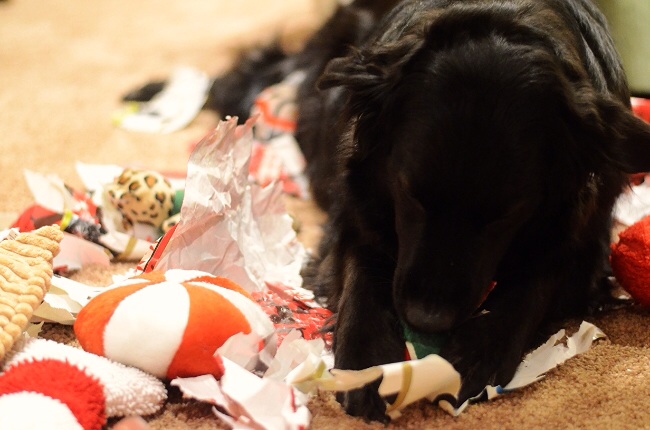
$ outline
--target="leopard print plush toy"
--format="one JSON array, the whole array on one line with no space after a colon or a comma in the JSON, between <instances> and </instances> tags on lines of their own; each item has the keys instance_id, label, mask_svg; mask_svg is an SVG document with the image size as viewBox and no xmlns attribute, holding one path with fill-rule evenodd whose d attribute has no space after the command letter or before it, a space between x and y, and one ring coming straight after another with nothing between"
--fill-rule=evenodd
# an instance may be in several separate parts
<instances>
[{"instance_id":1,"label":"leopard print plush toy","mask_svg":"<svg viewBox=\"0 0 650 430\"><path fill-rule=\"evenodd\" d=\"M148 170L139 170L126 168L113 184L107 185L106 192L109 200L122 215L122 223L125 230L132 228L135 223L148 224L160 228L163 224L172 214L175 193L169 181L159 173Z\"/></svg>"}]
</instances>

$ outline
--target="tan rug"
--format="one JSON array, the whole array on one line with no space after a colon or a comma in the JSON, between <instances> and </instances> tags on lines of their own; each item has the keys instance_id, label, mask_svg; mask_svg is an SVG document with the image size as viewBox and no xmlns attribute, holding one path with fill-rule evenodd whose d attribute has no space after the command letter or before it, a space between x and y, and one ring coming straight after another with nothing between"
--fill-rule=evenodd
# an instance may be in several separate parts
<instances>
[{"instance_id":1,"label":"tan rug","mask_svg":"<svg viewBox=\"0 0 650 430\"><path fill-rule=\"evenodd\" d=\"M239 50L278 36L288 47L295 48L331 8L332 0L291 0L275 1L253 0L188 2L179 0L103 0L88 2L68 0L10 0L0 3L0 181L0 227L6 227L18 213L33 202L22 174L24 168L59 175L72 186L82 186L74 170L74 162L111 163L169 171L184 171L188 146L216 124L216 116L204 111L187 129L167 135L133 133L113 128L110 119L121 94L146 81L167 76L176 64L187 64L214 74L226 68ZM458 418L450 417L436 407L423 403L409 407L403 417L387 427L419 429L443 427L453 429L501 428L514 429L543 428L626 429L650 428L650 347L649 312L627 308L592 320L610 337L585 354L566 363L537 384L494 401L472 406ZM161 414L146 418L154 429L212 429L222 427L206 405L181 400L178 392L172 391L170 400ZM356 428L383 429L381 424L368 424L346 416L329 395L323 395L310 402L314 429ZM310 204L290 201L290 210L302 220L302 241L315 243L322 217ZM78 280L97 285L110 284L110 271L89 267L74 276ZM48 326L44 335L64 342L75 342L68 327ZM121 273L131 265L121 263L110 270Z\"/></svg>"}]
</instances>

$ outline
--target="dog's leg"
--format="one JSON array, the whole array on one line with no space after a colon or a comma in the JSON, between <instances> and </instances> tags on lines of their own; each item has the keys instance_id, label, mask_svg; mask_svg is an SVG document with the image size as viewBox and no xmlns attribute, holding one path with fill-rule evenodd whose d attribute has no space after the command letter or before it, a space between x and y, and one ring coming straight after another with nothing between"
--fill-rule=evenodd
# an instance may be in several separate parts
<instances>
[{"instance_id":1,"label":"dog's leg","mask_svg":"<svg viewBox=\"0 0 650 430\"><path fill-rule=\"evenodd\" d=\"M149 101L157 94L162 91L167 81L153 81L148 83L141 87L131 91L123 96L122 100L126 102L134 101L137 102L145 102Z\"/></svg>"},{"instance_id":2,"label":"dog's leg","mask_svg":"<svg viewBox=\"0 0 650 430\"><path fill-rule=\"evenodd\" d=\"M256 97L264 88L282 81L296 66L294 56L288 56L277 44L266 47L252 50L242 55L233 68L224 74L215 78L210 88L204 108L214 110L223 115L237 116L242 121L248 118L252 106ZM153 81L129 92L122 97L123 101L130 101L145 102L150 100L165 87L167 81Z\"/></svg>"},{"instance_id":3,"label":"dog's leg","mask_svg":"<svg viewBox=\"0 0 650 430\"><path fill-rule=\"evenodd\" d=\"M216 78L211 86L205 108L217 111L224 116L229 115L239 117L242 121L249 116L250 110L258 94L267 87L280 82L295 69L295 58L285 54L279 46L273 45L268 47L253 50L247 53L238 60L234 68L225 74Z\"/></svg>"},{"instance_id":4,"label":"dog's leg","mask_svg":"<svg viewBox=\"0 0 650 430\"><path fill-rule=\"evenodd\" d=\"M334 336L335 366L341 369L357 370L379 365L404 360L404 343L399 319L393 309L391 292L392 263L370 246L349 248L345 260L344 285L339 304ZM385 411L385 401L376 393L379 381L368 387L339 395L338 399L342 404L348 414L372 420L387 422Z\"/></svg>"}]
</instances>

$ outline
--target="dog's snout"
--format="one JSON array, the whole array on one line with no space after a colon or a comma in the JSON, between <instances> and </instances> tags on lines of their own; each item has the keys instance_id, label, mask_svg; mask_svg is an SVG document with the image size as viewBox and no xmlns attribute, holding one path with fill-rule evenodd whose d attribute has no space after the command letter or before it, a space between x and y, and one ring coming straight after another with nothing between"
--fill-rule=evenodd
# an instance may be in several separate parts
<instances>
[{"instance_id":1,"label":"dog's snout","mask_svg":"<svg viewBox=\"0 0 650 430\"><path fill-rule=\"evenodd\" d=\"M457 314L452 308L433 308L421 302L413 300L408 300L404 309L404 314L405 322L411 327L417 330L430 333L441 332L449 330L455 325L457 318Z\"/></svg>"}]
</instances>

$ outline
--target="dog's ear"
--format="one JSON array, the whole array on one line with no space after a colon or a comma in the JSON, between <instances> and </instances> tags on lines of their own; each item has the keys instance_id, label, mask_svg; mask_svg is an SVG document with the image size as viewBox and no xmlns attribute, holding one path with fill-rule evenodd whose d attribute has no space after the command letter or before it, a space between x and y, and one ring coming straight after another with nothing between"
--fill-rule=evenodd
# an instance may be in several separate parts
<instances>
[{"instance_id":1,"label":"dog's ear","mask_svg":"<svg viewBox=\"0 0 650 430\"><path fill-rule=\"evenodd\" d=\"M600 104L601 117L608 126L609 131L608 136L616 144L617 158L621 161L623 170L627 173L637 173L650 171L650 125L635 115L629 107L609 99L601 99Z\"/></svg>"},{"instance_id":2,"label":"dog's ear","mask_svg":"<svg viewBox=\"0 0 650 430\"><path fill-rule=\"evenodd\" d=\"M398 80L403 67L421 47L424 42L422 35L405 35L397 41L374 45L366 49L354 50L347 56L334 59L330 61L318 82L318 88L325 89L340 86L351 89L356 93L374 97L381 95Z\"/></svg>"},{"instance_id":3,"label":"dog's ear","mask_svg":"<svg viewBox=\"0 0 650 430\"><path fill-rule=\"evenodd\" d=\"M577 96L576 109L582 123L588 133L600 146L600 151L610 162L614 162L617 167L627 173L637 173L650 171L650 125L634 115L629 106L607 95L596 95L591 89L587 90L583 89Z\"/></svg>"},{"instance_id":4,"label":"dog's ear","mask_svg":"<svg viewBox=\"0 0 650 430\"><path fill-rule=\"evenodd\" d=\"M355 141L355 156L363 159L377 147L379 129L384 120L382 116L386 102L394 86L398 84L403 75L405 66L421 48L424 43L424 39L421 35L409 34L394 42L388 42L374 45L369 48L352 51L348 56L331 60L318 83L318 88L323 90L338 87L347 90L347 108L345 118L355 124L353 137Z\"/></svg>"}]
</instances>

